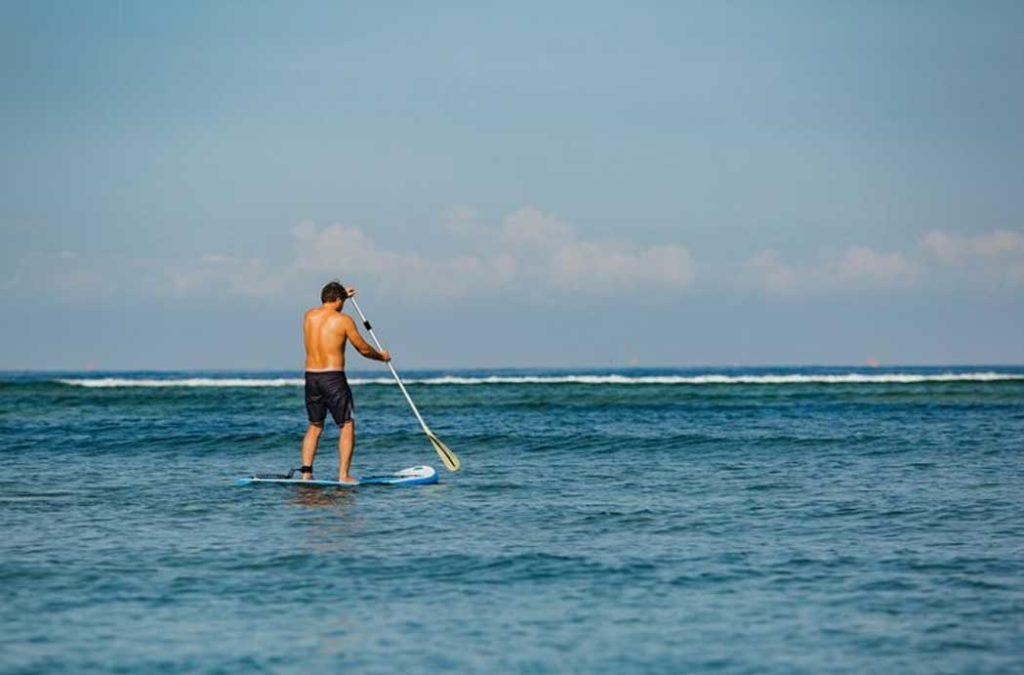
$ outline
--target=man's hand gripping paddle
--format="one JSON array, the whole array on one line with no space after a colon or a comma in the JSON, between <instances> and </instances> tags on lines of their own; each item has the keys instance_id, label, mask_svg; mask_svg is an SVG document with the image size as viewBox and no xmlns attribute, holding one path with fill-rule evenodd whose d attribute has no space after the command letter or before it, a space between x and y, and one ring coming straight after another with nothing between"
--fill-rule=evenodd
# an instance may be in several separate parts
<instances>
[{"instance_id":1,"label":"man's hand gripping paddle","mask_svg":"<svg viewBox=\"0 0 1024 675\"><path fill-rule=\"evenodd\" d=\"M389 368L406 400L409 404L423 431L437 452L447 469L454 472L459 471L461 467L461 462L454 452L445 445L429 428L423 419L391 362L386 362ZM385 351L354 297L348 296L379 351Z\"/></svg>"}]
</instances>

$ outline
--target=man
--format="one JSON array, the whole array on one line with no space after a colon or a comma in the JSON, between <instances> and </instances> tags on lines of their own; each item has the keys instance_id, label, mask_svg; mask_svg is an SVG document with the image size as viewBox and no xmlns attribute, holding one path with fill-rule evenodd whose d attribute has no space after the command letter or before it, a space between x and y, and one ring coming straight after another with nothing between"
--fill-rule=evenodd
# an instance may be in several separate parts
<instances>
[{"instance_id":1,"label":"man","mask_svg":"<svg viewBox=\"0 0 1024 675\"><path fill-rule=\"evenodd\" d=\"M352 317L340 312L345 300L355 295L356 289L347 290L335 279L323 287L321 294L322 305L308 310L304 315L305 373L305 399L309 423L302 445L301 454L303 480L310 480L313 476L312 466L328 410L340 429L339 444L339 482L353 484L359 482L349 473L355 441L352 394L345 373L345 346L348 341L366 358L387 362L392 358L387 350L380 352L367 343L360 334Z\"/></svg>"}]
</instances>

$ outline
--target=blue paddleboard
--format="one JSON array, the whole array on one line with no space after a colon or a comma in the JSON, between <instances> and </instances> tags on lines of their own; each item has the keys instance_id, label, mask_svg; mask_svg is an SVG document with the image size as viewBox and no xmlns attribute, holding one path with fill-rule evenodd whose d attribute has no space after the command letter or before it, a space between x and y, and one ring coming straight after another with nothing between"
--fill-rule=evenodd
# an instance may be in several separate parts
<instances>
[{"instance_id":1,"label":"blue paddleboard","mask_svg":"<svg viewBox=\"0 0 1024 675\"><path fill-rule=\"evenodd\" d=\"M438 482L438 476L436 470L429 466L418 466L407 468L390 475L372 476L358 479L359 483L354 485L328 480L303 480L299 478L264 477L254 476L238 479L236 485L243 486L266 484L283 485L296 485L322 487L339 487L346 488L369 485L394 485L405 486L433 484Z\"/></svg>"}]
</instances>

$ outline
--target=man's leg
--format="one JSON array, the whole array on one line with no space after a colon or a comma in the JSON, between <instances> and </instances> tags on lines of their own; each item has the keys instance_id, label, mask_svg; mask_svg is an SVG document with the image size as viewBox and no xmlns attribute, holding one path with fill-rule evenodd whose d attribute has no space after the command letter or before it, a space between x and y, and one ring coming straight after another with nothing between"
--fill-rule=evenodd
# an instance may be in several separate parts
<instances>
[{"instance_id":1,"label":"man's leg","mask_svg":"<svg viewBox=\"0 0 1024 675\"><path fill-rule=\"evenodd\" d=\"M340 427L339 446L339 482L351 483L358 482L350 474L350 468L354 450L355 439L354 420L349 419Z\"/></svg>"},{"instance_id":2,"label":"man's leg","mask_svg":"<svg viewBox=\"0 0 1024 675\"><path fill-rule=\"evenodd\" d=\"M323 429L323 424L315 424L311 422L308 427L303 440L301 452L301 456L302 466L312 466L318 446L318 442ZM312 479L313 473L302 473L302 479L307 480Z\"/></svg>"}]
</instances>

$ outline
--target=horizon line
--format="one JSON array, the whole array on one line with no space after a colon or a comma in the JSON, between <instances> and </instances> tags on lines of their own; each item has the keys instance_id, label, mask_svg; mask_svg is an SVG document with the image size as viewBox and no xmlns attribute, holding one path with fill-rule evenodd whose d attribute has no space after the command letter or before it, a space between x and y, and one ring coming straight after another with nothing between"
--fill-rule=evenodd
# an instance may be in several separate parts
<instances>
[{"instance_id":1,"label":"horizon line","mask_svg":"<svg viewBox=\"0 0 1024 675\"><path fill-rule=\"evenodd\" d=\"M756 364L647 365L587 366L462 366L456 367L444 366L410 367L401 372L445 371L454 372L485 371L555 371L572 372L669 370L799 368L842 368L870 370L885 370L897 368L1024 368L1024 363L903 363L881 364L819 363L764 363ZM164 374L185 373L231 373L235 374L250 373L304 373L302 368L104 368L0 369L0 375L14 375L21 374L40 375L69 373L102 375L114 373L125 374L150 373ZM355 368L344 370L351 373L372 373L372 370Z\"/></svg>"}]
</instances>

